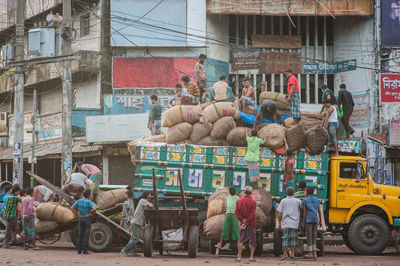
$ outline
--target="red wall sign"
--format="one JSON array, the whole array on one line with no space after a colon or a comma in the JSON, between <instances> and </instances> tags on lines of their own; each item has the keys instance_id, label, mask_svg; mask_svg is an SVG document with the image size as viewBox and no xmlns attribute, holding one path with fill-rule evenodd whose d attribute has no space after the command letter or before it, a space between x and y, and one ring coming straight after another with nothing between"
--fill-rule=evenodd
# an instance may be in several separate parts
<instances>
[{"instance_id":1,"label":"red wall sign","mask_svg":"<svg viewBox=\"0 0 400 266\"><path fill-rule=\"evenodd\" d=\"M400 102L400 74L381 74L381 101L384 102Z\"/></svg>"},{"instance_id":2,"label":"red wall sign","mask_svg":"<svg viewBox=\"0 0 400 266\"><path fill-rule=\"evenodd\" d=\"M181 77L187 75L193 82L195 78L195 72L194 67L198 59L194 57L113 57L113 89L136 88L174 88L176 83L181 83Z\"/></svg>"}]
</instances>

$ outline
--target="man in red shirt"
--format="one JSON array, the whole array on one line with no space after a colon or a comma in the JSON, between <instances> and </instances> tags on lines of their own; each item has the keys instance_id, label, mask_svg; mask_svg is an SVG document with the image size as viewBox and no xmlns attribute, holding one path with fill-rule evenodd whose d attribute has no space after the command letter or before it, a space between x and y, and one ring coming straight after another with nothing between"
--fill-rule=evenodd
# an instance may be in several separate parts
<instances>
[{"instance_id":1,"label":"man in red shirt","mask_svg":"<svg viewBox=\"0 0 400 266\"><path fill-rule=\"evenodd\" d=\"M249 239L250 248L251 252L250 257L250 261L255 262L254 253L256 246L256 224L255 213L257 205L256 201L251 198L252 191L252 187L248 186L244 189L245 194L242 198L238 200L236 204L235 213L239 222L239 227L240 233L238 247L238 256L237 261L241 262L241 258L243 247L243 243Z\"/></svg>"},{"instance_id":2,"label":"man in red shirt","mask_svg":"<svg viewBox=\"0 0 400 266\"><path fill-rule=\"evenodd\" d=\"M293 73L294 72L290 69L286 71L286 75L288 78L288 86L287 91L288 95L287 97L287 101L289 104L291 112L291 114L294 119L295 124L299 123L301 119L300 104L300 91L298 82L296 78Z\"/></svg>"}]
</instances>

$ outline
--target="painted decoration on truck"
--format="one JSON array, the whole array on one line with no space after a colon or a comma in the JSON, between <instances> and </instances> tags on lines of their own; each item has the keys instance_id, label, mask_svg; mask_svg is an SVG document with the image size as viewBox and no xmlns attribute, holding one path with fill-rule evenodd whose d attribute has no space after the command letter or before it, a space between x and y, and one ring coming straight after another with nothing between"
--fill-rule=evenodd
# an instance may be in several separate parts
<instances>
[{"instance_id":1,"label":"painted decoration on truck","mask_svg":"<svg viewBox=\"0 0 400 266\"><path fill-rule=\"evenodd\" d=\"M270 192L271 190L271 186L272 174L270 173L260 173L260 179L258 181L258 186L264 188L265 190Z\"/></svg>"},{"instance_id":2,"label":"painted decoration on truck","mask_svg":"<svg viewBox=\"0 0 400 266\"><path fill-rule=\"evenodd\" d=\"M338 140L338 148L340 152L359 153L361 153L361 140Z\"/></svg>"},{"instance_id":3,"label":"painted decoration on truck","mask_svg":"<svg viewBox=\"0 0 400 266\"><path fill-rule=\"evenodd\" d=\"M206 163L206 148L201 146L194 146L190 145L189 147L188 145L189 153L189 162L196 163Z\"/></svg>"},{"instance_id":4,"label":"painted decoration on truck","mask_svg":"<svg viewBox=\"0 0 400 266\"><path fill-rule=\"evenodd\" d=\"M246 161L244 157L246 153L246 148L233 148L233 165L246 165Z\"/></svg>"},{"instance_id":5,"label":"painted decoration on truck","mask_svg":"<svg viewBox=\"0 0 400 266\"><path fill-rule=\"evenodd\" d=\"M213 171L212 172L212 188L216 189L223 188L225 187L225 183L226 173L225 171L217 170Z\"/></svg>"},{"instance_id":6,"label":"painted decoration on truck","mask_svg":"<svg viewBox=\"0 0 400 266\"><path fill-rule=\"evenodd\" d=\"M182 145L168 145L167 150L167 160L170 161L175 161L182 162L186 160L186 149L185 144L180 144Z\"/></svg>"},{"instance_id":7,"label":"painted decoration on truck","mask_svg":"<svg viewBox=\"0 0 400 266\"><path fill-rule=\"evenodd\" d=\"M280 168L285 168L285 165L286 157L282 156L280 156L279 165ZM294 157L295 163L294 168L297 168L297 155L292 156Z\"/></svg>"},{"instance_id":8,"label":"painted decoration on truck","mask_svg":"<svg viewBox=\"0 0 400 266\"><path fill-rule=\"evenodd\" d=\"M188 186L192 188L202 188L203 186L203 182L204 170L202 169L189 169L188 172Z\"/></svg>"},{"instance_id":9,"label":"painted decoration on truck","mask_svg":"<svg viewBox=\"0 0 400 266\"><path fill-rule=\"evenodd\" d=\"M177 187L179 185L178 180L178 169L174 170L175 169L171 170L165 171L166 174L165 179L165 185L168 186L175 186Z\"/></svg>"},{"instance_id":10,"label":"painted decoration on truck","mask_svg":"<svg viewBox=\"0 0 400 266\"><path fill-rule=\"evenodd\" d=\"M322 169L322 158L321 154L315 155L310 155L309 153L305 153L304 160L305 160L304 165L304 167L305 169L320 170Z\"/></svg>"},{"instance_id":11,"label":"painted decoration on truck","mask_svg":"<svg viewBox=\"0 0 400 266\"><path fill-rule=\"evenodd\" d=\"M246 177L247 173L245 172L240 172L237 171L233 172L233 186L238 187L242 190L246 187Z\"/></svg>"},{"instance_id":12,"label":"painted decoration on truck","mask_svg":"<svg viewBox=\"0 0 400 266\"><path fill-rule=\"evenodd\" d=\"M271 167L275 166L275 153L272 151L268 149L261 149L260 154L261 162L261 166L267 167Z\"/></svg>"},{"instance_id":13,"label":"painted decoration on truck","mask_svg":"<svg viewBox=\"0 0 400 266\"><path fill-rule=\"evenodd\" d=\"M214 151L213 162L215 164L229 164L229 148L223 147L216 147L215 149L214 147Z\"/></svg>"},{"instance_id":14,"label":"painted decoration on truck","mask_svg":"<svg viewBox=\"0 0 400 266\"><path fill-rule=\"evenodd\" d=\"M143 160L160 160L160 156L161 148L160 146L141 146L140 157Z\"/></svg>"}]
</instances>

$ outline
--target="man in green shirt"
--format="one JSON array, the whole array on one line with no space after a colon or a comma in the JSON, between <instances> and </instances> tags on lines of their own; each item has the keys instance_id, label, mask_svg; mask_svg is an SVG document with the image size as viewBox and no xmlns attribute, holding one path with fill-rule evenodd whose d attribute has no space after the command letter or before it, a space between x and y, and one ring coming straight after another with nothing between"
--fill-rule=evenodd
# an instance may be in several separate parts
<instances>
[{"instance_id":1,"label":"man in green shirt","mask_svg":"<svg viewBox=\"0 0 400 266\"><path fill-rule=\"evenodd\" d=\"M20 187L18 186L14 186L12 190L12 195L7 198L7 199L4 216L3 216L7 223L4 242L4 249L9 248L9 238L12 231L12 236L14 236L16 232L17 226L16 213L18 206L18 204L22 201L20 197L18 196L20 193Z\"/></svg>"},{"instance_id":2,"label":"man in green shirt","mask_svg":"<svg viewBox=\"0 0 400 266\"><path fill-rule=\"evenodd\" d=\"M150 97L151 103L149 118L148 127L151 132L152 136L161 134L161 121L162 107L158 102L158 98L155 94Z\"/></svg>"},{"instance_id":3,"label":"man in green shirt","mask_svg":"<svg viewBox=\"0 0 400 266\"><path fill-rule=\"evenodd\" d=\"M247 160L249 176L250 183L253 188L255 188L256 183L259 178L260 175L259 166L260 145L265 143L264 142L263 140L257 137L257 130L252 128L251 133L251 137L247 137L246 139L248 144L247 151L245 157L246 162Z\"/></svg>"},{"instance_id":4,"label":"man in green shirt","mask_svg":"<svg viewBox=\"0 0 400 266\"><path fill-rule=\"evenodd\" d=\"M227 198L227 204L226 202L227 207L225 215L225 218L222 232L220 242L217 246L215 247L219 249L223 247L224 243L229 240L230 230L232 233L231 241L238 241L239 239L239 226L237 218L235 213L236 203L239 198L240 197L236 195L236 190L234 187L230 187L229 190L230 195L232 195Z\"/></svg>"}]
</instances>

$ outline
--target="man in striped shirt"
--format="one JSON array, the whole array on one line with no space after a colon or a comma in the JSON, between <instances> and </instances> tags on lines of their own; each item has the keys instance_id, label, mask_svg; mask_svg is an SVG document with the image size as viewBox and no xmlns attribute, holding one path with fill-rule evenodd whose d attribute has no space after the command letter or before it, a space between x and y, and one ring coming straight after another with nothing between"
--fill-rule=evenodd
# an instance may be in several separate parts
<instances>
[{"instance_id":1,"label":"man in striped shirt","mask_svg":"<svg viewBox=\"0 0 400 266\"><path fill-rule=\"evenodd\" d=\"M3 216L7 223L4 242L4 248L9 248L9 241L10 233L13 232L12 236L16 235L13 233L16 232L17 227L16 212L18 205L22 201L20 197L18 196L20 193L20 187L18 186L14 186L12 190L12 195L7 198L7 199L4 216Z\"/></svg>"},{"instance_id":2,"label":"man in striped shirt","mask_svg":"<svg viewBox=\"0 0 400 266\"><path fill-rule=\"evenodd\" d=\"M192 103L196 104L199 103L200 99L200 90L196 84L193 82L189 80L191 79L187 76L183 76L181 79L181 80L186 87L187 89L187 93L193 96L194 98L194 102Z\"/></svg>"}]
</instances>

